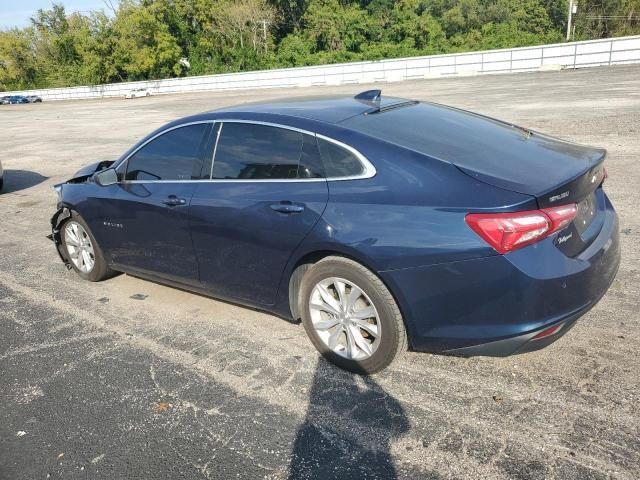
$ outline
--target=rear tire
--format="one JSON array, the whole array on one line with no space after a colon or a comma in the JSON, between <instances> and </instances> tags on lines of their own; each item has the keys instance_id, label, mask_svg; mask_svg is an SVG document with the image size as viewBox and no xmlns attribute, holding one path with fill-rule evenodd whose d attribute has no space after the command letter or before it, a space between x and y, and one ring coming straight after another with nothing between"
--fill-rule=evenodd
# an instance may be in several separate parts
<instances>
[{"instance_id":1,"label":"rear tire","mask_svg":"<svg viewBox=\"0 0 640 480\"><path fill-rule=\"evenodd\" d=\"M406 329L397 303L382 281L372 272L357 262L343 257L331 256L320 260L305 273L301 283L299 299L299 310L306 333L318 351L331 362L349 371L362 374L371 374L383 370L407 349Z\"/></svg>"},{"instance_id":2,"label":"rear tire","mask_svg":"<svg viewBox=\"0 0 640 480\"><path fill-rule=\"evenodd\" d=\"M73 214L61 227L61 237L65 253L69 263L79 276L87 281L96 282L104 280L117 274L118 273L110 269L96 240L85 221L77 214Z\"/></svg>"}]
</instances>

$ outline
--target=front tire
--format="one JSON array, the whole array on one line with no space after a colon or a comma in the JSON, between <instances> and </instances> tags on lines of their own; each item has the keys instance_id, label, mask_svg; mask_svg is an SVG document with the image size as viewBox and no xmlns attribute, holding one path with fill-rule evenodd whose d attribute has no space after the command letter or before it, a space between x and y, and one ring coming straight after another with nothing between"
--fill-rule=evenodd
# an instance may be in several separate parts
<instances>
[{"instance_id":1,"label":"front tire","mask_svg":"<svg viewBox=\"0 0 640 480\"><path fill-rule=\"evenodd\" d=\"M326 257L311 267L302 279L299 300L304 328L315 347L328 360L345 369L359 374L371 374L383 370L407 349L406 331L400 311L394 298L384 284L374 273L355 261L341 257Z\"/></svg>"},{"instance_id":2,"label":"front tire","mask_svg":"<svg viewBox=\"0 0 640 480\"><path fill-rule=\"evenodd\" d=\"M110 269L96 240L85 221L79 215L75 214L62 225L61 232L62 241L68 261L72 267L80 277L88 281L95 282L103 280L113 276L116 272Z\"/></svg>"}]
</instances>

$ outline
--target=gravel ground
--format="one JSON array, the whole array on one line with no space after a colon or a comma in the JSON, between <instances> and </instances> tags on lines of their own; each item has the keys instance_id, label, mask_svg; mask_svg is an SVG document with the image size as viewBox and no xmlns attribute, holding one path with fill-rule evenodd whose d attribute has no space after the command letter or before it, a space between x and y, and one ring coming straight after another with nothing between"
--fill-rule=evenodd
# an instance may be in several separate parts
<instances>
[{"instance_id":1,"label":"gravel ground","mask_svg":"<svg viewBox=\"0 0 640 480\"><path fill-rule=\"evenodd\" d=\"M5 169L5 188L0 201L0 479L77 478L108 479L249 478L358 478L635 479L640 477L640 317L640 191L640 66L510 75L440 79L380 85L383 93L453 104L582 143L604 146L609 150L607 190L621 217L623 261L616 281L604 299L561 340L542 351L509 358L459 358L409 353L385 372L366 379L338 370L319 358L299 325L255 311L123 275L99 284L86 283L63 267L46 235L56 200L50 186L69 177L80 166L99 159L114 159L143 134L179 116L256 99L327 93L353 94L370 86L189 94L126 100L81 101L0 107L0 157Z\"/></svg>"}]
</instances>

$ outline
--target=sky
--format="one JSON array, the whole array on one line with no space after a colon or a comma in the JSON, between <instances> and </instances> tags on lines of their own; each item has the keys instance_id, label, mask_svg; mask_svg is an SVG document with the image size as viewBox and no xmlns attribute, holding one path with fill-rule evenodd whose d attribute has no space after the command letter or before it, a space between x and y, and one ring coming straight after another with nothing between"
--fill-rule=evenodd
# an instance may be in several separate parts
<instances>
[{"instance_id":1,"label":"sky","mask_svg":"<svg viewBox=\"0 0 640 480\"><path fill-rule=\"evenodd\" d=\"M0 29L6 29L14 27L23 27L29 25L29 18L39 9L50 9L54 0L0 0ZM56 3L63 3L67 12L85 12L91 10L102 9L106 9L104 1L100 0L57 0Z\"/></svg>"}]
</instances>

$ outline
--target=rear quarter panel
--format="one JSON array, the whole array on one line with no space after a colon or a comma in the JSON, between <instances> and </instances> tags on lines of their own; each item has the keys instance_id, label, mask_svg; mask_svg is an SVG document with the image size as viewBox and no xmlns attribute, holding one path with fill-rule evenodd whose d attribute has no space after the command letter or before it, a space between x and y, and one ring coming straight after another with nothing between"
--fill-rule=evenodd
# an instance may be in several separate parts
<instances>
[{"instance_id":1,"label":"rear quarter panel","mask_svg":"<svg viewBox=\"0 0 640 480\"><path fill-rule=\"evenodd\" d=\"M373 178L360 180L329 181L329 202L321 220L305 243L307 249L338 245L366 261L369 267L378 271L414 267L497 254L466 225L464 218L467 213L489 210L508 211L514 209L535 208L535 198L486 185L463 174L455 166L382 142L375 141L357 134L346 134L340 139L334 133L333 137L355 147L373 163L377 171Z\"/></svg>"}]
</instances>

